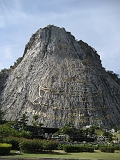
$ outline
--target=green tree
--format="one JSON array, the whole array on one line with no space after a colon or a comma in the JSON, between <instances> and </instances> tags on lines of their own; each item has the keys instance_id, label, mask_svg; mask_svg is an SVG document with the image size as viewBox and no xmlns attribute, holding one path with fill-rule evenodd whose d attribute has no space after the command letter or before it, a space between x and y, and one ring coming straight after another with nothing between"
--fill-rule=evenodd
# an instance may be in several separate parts
<instances>
[{"instance_id":1,"label":"green tree","mask_svg":"<svg viewBox=\"0 0 120 160\"><path fill-rule=\"evenodd\" d=\"M90 126L92 127L88 128L88 132L90 135L94 135L95 133L95 127L94 126Z\"/></svg>"},{"instance_id":2,"label":"green tree","mask_svg":"<svg viewBox=\"0 0 120 160\"><path fill-rule=\"evenodd\" d=\"M35 125L35 128L38 124L38 120L39 116L38 115L34 115L33 118L32 123L34 127Z\"/></svg>"},{"instance_id":3,"label":"green tree","mask_svg":"<svg viewBox=\"0 0 120 160\"><path fill-rule=\"evenodd\" d=\"M75 134L77 130L73 125L70 125L66 124L65 126L60 129L63 134L66 134L70 136L71 137L73 137Z\"/></svg>"},{"instance_id":4,"label":"green tree","mask_svg":"<svg viewBox=\"0 0 120 160\"><path fill-rule=\"evenodd\" d=\"M0 124L4 123L3 122L3 119L4 113L0 108Z\"/></svg>"},{"instance_id":5,"label":"green tree","mask_svg":"<svg viewBox=\"0 0 120 160\"><path fill-rule=\"evenodd\" d=\"M42 132L41 128L44 124L38 121L39 117L38 115L34 115L33 118L32 123L35 128L35 131L34 132L38 134L38 133L41 134Z\"/></svg>"},{"instance_id":6,"label":"green tree","mask_svg":"<svg viewBox=\"0 0 120 160\"><path fill-rule=\"evenodd\" d=\"M20 126L23 130L26 130L28 119L29 117L25 114L23 114L20 118L19 122Z\"/></svg>"},{"instance_id":7,"label":"green tree","mask_svg":"<svg viewBox=\"0 0 120 160\"><path fill-rule=\"evenodd\" d=\"M104 136L106 136L108 138L109 142L112 141L112 137L113 137L112 133L108 132L104 132L103 135Z\"/></svg>"}]
</instances>

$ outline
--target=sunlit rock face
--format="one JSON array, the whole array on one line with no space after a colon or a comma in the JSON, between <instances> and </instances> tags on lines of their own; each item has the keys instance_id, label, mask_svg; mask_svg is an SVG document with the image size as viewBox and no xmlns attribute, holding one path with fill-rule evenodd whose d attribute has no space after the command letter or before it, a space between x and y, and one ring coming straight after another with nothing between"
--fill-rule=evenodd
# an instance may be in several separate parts
<instances>
[{"instance_id":1,"label":"sunlit rock face","mask_svg":"<svg viewBox=\"0 0 120 160\"><path fill-rule=\"evenodd\" d=\"M89 125L98 124L101 126L114 126L120 124L120 86L108 75L103 67L102 68L100 57L95 50L86 43L82 41L76 41L74 37L71 33L66 31L64 28L60 28L52 25L47 26L47 27L40 29L34 34L33 34L25 48L22 61L16 68L12 70L9 76L6 80L6 84L1 94L1 101L0 105L5 114L4 118L8 120L14 120L20 117L24 113L29 116L29 125L32 121L33 114L39 115L39 121L43 123L45 127L61 127L67 124L73 124L77 127L80 127L84 125Z\"/></svg>"}]
</instances>

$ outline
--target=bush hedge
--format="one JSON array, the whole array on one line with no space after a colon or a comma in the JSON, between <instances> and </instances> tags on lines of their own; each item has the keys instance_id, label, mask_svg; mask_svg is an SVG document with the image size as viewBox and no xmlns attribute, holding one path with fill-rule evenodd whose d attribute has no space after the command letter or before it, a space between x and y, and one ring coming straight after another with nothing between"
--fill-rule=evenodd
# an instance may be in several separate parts
<instances>
[{"instance_id":1,"label":"bush hedge","mask_svg":"<svg viewBox=\"0 0 120 160\"><path fill-rule=\"evenodd\" d=\"M114 144L114 149L116 150L120 150L120 144Z\"/></svg>"},{"instance_id":2,"label":"bush hedge","mask_svg":"<svg viewBox=\"0 0 120 160\"><path fill-rule=\"evenodd\" d=\"M41 145L40 140L24 140L26 141L22 141L19 143L19 147L22 152L27 153L35 153L42 150L42 143Z\"/></svg>"},{"instance_id":3,"label":"bush hedge","mask_svg":"<svg viewBox=\"0 0 120 160\"><path fill-rule=\"evenodd\" d=\"M1 133L0 137L11 137L9 136L13 137L17 137L22 138L20 137L25 138L29 138L27 139L31 138L31 132L29 131L23 130L19 131L11 127L12 126L8 123L1 125L0 126L0 133Z\"/></svg>"},{"instance_id":4,"label":"bush hedge","mask_svg":"<svg viewBox=\"0 0 120 160\"><path fill-rule=\"evenodd\" d=\"M58 144L57 150L63 150L63 148L64 144Z\"/></svg>"},{"instance_id":5,"label":"bush hedge","mask_svg":"<svg viewBox=\"0 0 120 160\"><path fill-rule=\"evenodd\" d=\"M63 146L63 150L66 152L94 152L94 146L92 145L72 145L68 144Z\"/></svg>"},{"instance_id":6,"label":"bush hedge","mask_svg":"<svg viewBox=\"0 0 120 160\"><path fill-rule=\"evenodd\" d=\"M10 144L4 143L0 143L0 155L9 155L10 153L10 149L11 151L12 145Z\"/></svg>"},{"instance_id":7,"label":"bush hedge","mask_svg":"<svg viewBox=\"0 0 120 160\"><path fill-rule=\"evenodd\" d=\"M114 146L110 146L104 145L106 146L101 146L100 149L101 153L102 152L114 153L115 149Z\"/></svg>"},{"instance_id":8,"label":"bush hedge","mask_svg":"<svg viewBox=\"0 0 120 160\"><path fill-rule=\"evenodd\" d=\"M4 142L3 141L3 138L1 136L0 138L0 143Z\"/></svg>"},{"instance_id":9,"label":"bush hedge","mask_svg":"<svg viewBox=\"0 0 120 160\"><path fill-rule=\"evenodd\" d=\"M45 150L53 150L57 149L58 145L58 142L54 140L42 140L42 149Z\"/></svg>"},{"instance_id":10,"label":"bush hedge","mask_svg":"<svg viewBox=\"0 0 120 160\"><path fill-rule=\"evenodd\" d=\"M25 140L20 142L19 145L20 150L25 153L34 153L39 152L43 150L48 150L46 151L50 150L54 150L57 149L58 145L58 142L56 141L50 140L46 140L34 139L32 140Z\"/></svg>"},{"instance_id":11,"label":"bush hedge","mask_svg":"<svg viewBox=\"0 0 120 160\"><path fill-rule=\"evenodd\" d=\"M18 150L19 148L19 144L21 140L19 139L21 138L15 137L7 137L3 139L3 142L6 143L12 144L12 149L14 150Z\"/></svg>"}]
</instances>

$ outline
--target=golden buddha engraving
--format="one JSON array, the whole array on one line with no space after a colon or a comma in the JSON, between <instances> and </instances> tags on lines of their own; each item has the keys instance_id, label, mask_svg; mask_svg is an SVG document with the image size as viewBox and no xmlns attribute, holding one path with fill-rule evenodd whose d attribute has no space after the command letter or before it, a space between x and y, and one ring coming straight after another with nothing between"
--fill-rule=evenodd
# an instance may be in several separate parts
<instances>
[{"instance_id":1,"label":"golden buddha engraving","mask_svg":"<svg viewBox=\"0 0 120 160\"><path fill-rule=\"evenodd\" d=\"M56 49L61 55L61 53L65 54L64 63L54 65L50 65L43 77L41 78L39 83L38 86L38 94L35 99L30 102L34 105L32 106L39 105L39 106L41 110L42 111L44 107L44 113L46 114L46 118L50 118L54 120L59 121L63 119L67 122L70 121L79 121L79 123L83 123L83 124L88 122L92 124L94 121L100 122L103 120L108 119L112 117L112 114L109 113L104 116L97 116L98 112L102 113L102 111L104 111L108 109L108 107L105 102L103 98L102 93L99 87L100 86L97 86L93 80L92 82L88 76L89 72L92 72L92 67L88 66L84 67L81 61L77 60L77 59L73 61L67 56L65 55L69 55L70 51L70 49L67 44L63 45L59 44L58 43ZM49 108L51 108L53 112L52 116L50 111L49 112ZM59 111L59 115L55 114ZM79 74L80 72L84 74Z\"/></svg>"}]
</instances>

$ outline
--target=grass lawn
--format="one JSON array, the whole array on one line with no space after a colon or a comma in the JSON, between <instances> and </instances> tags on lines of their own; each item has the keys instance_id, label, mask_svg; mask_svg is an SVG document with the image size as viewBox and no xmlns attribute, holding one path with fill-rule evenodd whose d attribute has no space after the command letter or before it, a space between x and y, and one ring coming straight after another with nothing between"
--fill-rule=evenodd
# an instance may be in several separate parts
<instances>
[{"instance_id":1,"label":"grass lawn","mask_svg":"<svg viewBox=\"0 0 120 160\"><path fill-rule=\"evenodd\" d=\"M45 153L35 154L31 154L21 153L21 155L17 155L16 152L17 151L11 151L11 155L7 156L0 156L0 159L2 160L2 158L11 158L9 159L14 158L19 158L32 159L37 158L35 159L46 158L57 158L72 159L87 159L91 160L89 159L95 160L99 159L104 160L120 160L120 149L119 151L115 151L115 153L107 153L101 152L97 150L93 153L88 153L84 152L80 153L67 153L63 151L59 150L60 151L56 150L55 151L50 153L47 153L43 152Z\"/></svg>"}]
</instances>

